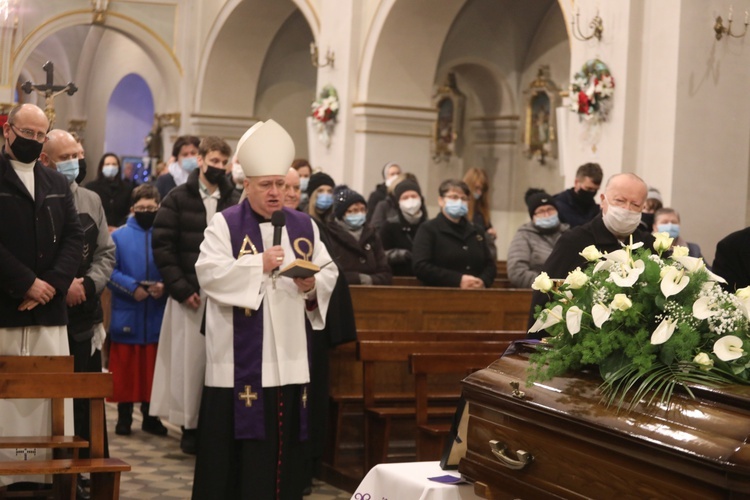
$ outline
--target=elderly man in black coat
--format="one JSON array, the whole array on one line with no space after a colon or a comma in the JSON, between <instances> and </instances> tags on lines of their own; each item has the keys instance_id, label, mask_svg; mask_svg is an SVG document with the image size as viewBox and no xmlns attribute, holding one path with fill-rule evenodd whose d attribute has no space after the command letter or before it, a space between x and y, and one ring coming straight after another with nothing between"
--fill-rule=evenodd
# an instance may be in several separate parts
<instances>
[{"instance_id":1,"label":"elderly man in black coat","mask_svg":"<svg viewBox=\"0 0 750 500\"><path fill-rule=\"evenodd\" d=\"M541 271L547 273L550 278L563 279L577 267L584 267L587 261L579 253L589 245L594 245L600 252L610 252L620 249L625 244L629 244L631 236L633 242L642 242L647 246L653 246L654 237L640 227L641 213L648 191L646 183L637 175L630 173L624 173L611 176L601 197L602 214L587 223L569 230L560 237ZM544 307L548 300L548 295L536 290L532 297L532 302L529 326L534 323L533 315L537 305ZM534 338L545 336L546 332L540 331L528 336Z\"/></svg>"},{"instance_id":2,"label":"elderly man in black coat","mask_svg":"<svg viewBox=\"0 0 750 500\"><path fill-rule=\"evenodd\" d=\"M727 280L726 288L733 293L737 289L750 286L750 227L729 234L717 244L712 270L716 274Z\"/></svg>"},{"instance_id":3,"label":"elderly man in black coat","mask_svg":"<svg viewBox=\"0 0 750 500\"><path fill-rule=\"evenodd\" d=\"M0 229L0 355L68 355L66 295L81 262L83 251L83 232L68 183L63 175L37 163L45 141L49 123L43 111L35 105L23 104L12 109L3 128L5 143L0 159L0 209L3 219ZM45 402L27 401L0 401L0 436L25 435L42 435L49 432L49 417L43 408ZM0 486L28 479L21 476L4 476L0 481ZM10 450L10 460L16 450Z\"/></svg>"}]
</instances>

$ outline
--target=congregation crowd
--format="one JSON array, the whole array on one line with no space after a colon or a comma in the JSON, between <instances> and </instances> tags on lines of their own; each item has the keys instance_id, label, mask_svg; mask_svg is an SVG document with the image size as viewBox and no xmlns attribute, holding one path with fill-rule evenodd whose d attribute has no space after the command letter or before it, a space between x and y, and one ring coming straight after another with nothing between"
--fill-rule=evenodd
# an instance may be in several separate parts
<instances>
[{"instance_id":1,"label":"congregation crowd","mask_svg":"<svg viewBox=\"0 0 750 500\"><path fill-rule=\"evenodd\" d=\"M42 109L28 103L12 109L3 128L4 145L0 162L0 204L5 218L0 226L0 355L73 354L76 371L101 371L103 363L114 376L114 400L118 403L117 435L131 434L135 403L143 414L142 431L165 436L163 419L182 427L182 451L197 455L194 498L245 498L251 483L254 496L297 498L308 488L321 453L326 371L320 366L328 348L356 338L348 285L390 285L394 276L414 276L425 285L477 289L493 287L497 271L496 233L490 218L490 184L485 171L471 167L462 179L445 179L438 188L439 213L429 217L420 180L393 161L382 168L383 180L367 198L295 156L292 138L274 121L260 122L245 133L234 152L222 138L182 136L173 144L172 157L152 182L134 185L116 154L107 153L99 160L94 181L79 185L87 175L83 145L66 130L52 129ZM511 287L529 288L541 271L560 278L584 262L578 252L591 243L604 252L618 249L623 240L650 241L653 232L665 232L700 258L700 246L684 240L677 210L662 206L661 195L634 174L616 174L604 186L601 166L591 163L579 167L573 187L554 195L532 187L524 195L530 221L519 227L508 248L507 269ZM750 269L747 263L748 229L720 241L712 268L734 288L750 285ZM4 433L24 432L45 414L24 403L0 401ZM278 271L299 259L314 263L320 271L312 276L284 277ZM88 431L86 403L76 401L74 432L85 437ZM101 295L107 286L111 293L111 320L105 332ZM546 296L535 292L533 304L544 304ZM325 331L328 335L313 337L313 330ZM107 338L108 356L101 356ZM285 213L281 225L274 217Z\"/></svg>"}]
</instances>

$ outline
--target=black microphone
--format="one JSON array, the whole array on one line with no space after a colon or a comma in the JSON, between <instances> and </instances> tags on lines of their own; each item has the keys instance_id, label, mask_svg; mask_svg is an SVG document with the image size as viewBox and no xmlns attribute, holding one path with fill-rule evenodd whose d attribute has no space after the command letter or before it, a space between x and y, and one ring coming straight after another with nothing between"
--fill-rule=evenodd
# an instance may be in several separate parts
<instances>
[{"instance_id":1,"label":"black microphone","mask_svg":"<svg viewBox=\"0 0 750 500\"><path fill-rule=\"evenodd\" d=\"M283 210L279 210L272 213L271 222L274 228L273 242L273 246L281 245L282 231L285 224L285 220L286 216Z\"/></svg>"}]
</instances>

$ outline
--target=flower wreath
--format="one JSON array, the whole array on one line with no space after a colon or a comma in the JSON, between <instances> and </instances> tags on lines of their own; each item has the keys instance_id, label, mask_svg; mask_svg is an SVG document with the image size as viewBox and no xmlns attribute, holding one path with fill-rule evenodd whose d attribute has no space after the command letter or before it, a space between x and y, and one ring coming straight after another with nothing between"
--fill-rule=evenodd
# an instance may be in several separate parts
<instances>
[{"instance_id":1,"label":"flower wreath","mask_svg":"<svg viewBox=\"0 0 750 500\"><path fill-rule=\"evenodd\" d=\"M530 359L529 382L542 381L593 365L598 366L603 381L602 390L607 404L630 408L642 401L667 404L676 386L684 387L691 396L690 384L716 386L729 383L750 384L750 286L730 294L717 284L725 281L707 269L702 259L689 256L687 247L672 246L673 240L667 233L655 233L654 252L639 243L632 243L617 251L603 254L592 245L580 252L589 265L572 271L558 287L544 272L533 282L532 288L549 294L552 300L545 308L537 310L537 320L529 332L544 330L551 336Z\"/></svg>"},{"instance_id":2,"label":"flower wreath","mask_svg":"<svg viewBox=\"0 0 750 500\"><path fill-rule=\"evenodd\" d=\"M335 122L339 108L339 102L337 93L335 89L332 85L326 85L321 91L318 98L311 104L311 114L316 123L327 124L330 122Z\"/></svg>"},{"instance_id":3,"label":"flower wreath","mask_svg":"<svg viewBox=\"0 0 750 500\"><path fill-rule=\"evenodd\" d=\"M570 85L570 106L572 111L578 114L580 119L598 122L606 121L612 104L612 100L615 84L607 65L598 59L593 59L586 62L580 71L576 73Z\"/></svg>"}]
</instances>

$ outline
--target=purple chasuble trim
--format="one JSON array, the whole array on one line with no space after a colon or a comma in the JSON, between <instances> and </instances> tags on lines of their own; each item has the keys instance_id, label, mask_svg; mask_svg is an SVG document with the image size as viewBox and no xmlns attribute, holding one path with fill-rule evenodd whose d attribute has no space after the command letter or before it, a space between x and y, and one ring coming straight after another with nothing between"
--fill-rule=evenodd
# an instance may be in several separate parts
<instances>
[{"instance_id":1,"label":"purple chasuble trim","mask_svg":"<svg viewBox=\"0 0 750 500\"><path fill-rule=\"evenodd\" d=\"M262 377L263 329L263 302L259 308L247 316L244 308L233 307L234 345L234 392L237 396L234 402L235 439L266 439ZM264 248L259 220L251 208L249 202L246 200L221 212L229 227L233 254L238 258L246 236L250 239L258 253L262 253ZM314 243L314 235L311 219L307 215L284 208L286 216L286 230L291 241L303 237ZM307 396L310 384L302 384L300 411L300 441L308 440L308 425ZM308 350L308 363L311 364L311 342L312 328L306 316L305 321ZM304 258L294 249L296 258ZM242 398L243 393L248 397Z\"/></svg>"}]
</instances>

